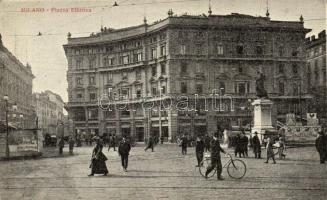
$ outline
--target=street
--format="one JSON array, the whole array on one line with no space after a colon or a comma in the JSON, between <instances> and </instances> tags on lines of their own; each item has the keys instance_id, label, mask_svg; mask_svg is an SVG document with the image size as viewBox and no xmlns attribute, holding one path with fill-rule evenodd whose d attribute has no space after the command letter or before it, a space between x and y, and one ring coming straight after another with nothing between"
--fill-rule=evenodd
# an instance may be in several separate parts
<instances>
[{"instance_id":1,"label":"street","mask_svg":"<svg viewBox=\"0 0 327 200\"><path fill-rule=\"evenodd\" d=\"M240 180L230 179L224 167L223 174L225 181L217 181L216 176L207 180L203 178L195 167L196 163L194 148L188 148L187 156L182 156L180 149L177 145L158 145L153 152L144 152L144 146L139 146L132 148L129 163L128 172L123 172L118 154L111 149L109 154L106 147L102 150L108 157L107 165L109 169L109 176L103 176L87 177L90 172L89 166L92 147L86 147L74 148L75 156L68 156L66 145L64 157L51 157L32 160L24 160L4 161L0 162L0 200L29 199L33 200L46 199L129 199L237 199L293 199L301 199L305 200L312 199L327 199L327 166L319 164L319 159L314 147L305 147L288 149L286 160L276 160L277 164L265 164L263 159L254 159L251 150L249 154L250 158L243 159L247 165L247 172L244 178ZM223 158L223 165L227 160L227 156ZM58 151L54 148L46 151ZM232 149L227 150L232 154Z\"/></svg>"}]
</instances>

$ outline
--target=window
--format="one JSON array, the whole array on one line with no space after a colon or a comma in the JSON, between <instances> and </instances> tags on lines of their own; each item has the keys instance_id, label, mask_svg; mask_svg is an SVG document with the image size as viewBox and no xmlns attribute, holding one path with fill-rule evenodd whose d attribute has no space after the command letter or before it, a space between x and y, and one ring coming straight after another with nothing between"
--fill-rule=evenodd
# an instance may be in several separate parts
<instances>
[{"instance_id":1,"label":"window","mask_svg":"<svg viewBox=\"0 0 327 200\"><path fill-rule=\"evenodd\" d=\"M162 63L160 66L161 68L161 74L164 75L166 74L166 65Z\"/></svg>"},{"instance_id":2,"label":"window","mask_svg":"<svg viewBox=\"0 0 327 200\"><path fill-rule=\"evenodd\" d=\"M293 87L293 95L298 95L299 93L299 85L298 84L294 84Z\"/></svg>"},{"instance_id":3,"label":"window","mask_svg":"<svg viewBox=\"0 0 327 200\"><path fill-rule=\"evenodd\" d=\"M237 45L237 54L242 55L244 53L244 49L243 45Z\"/></svg>"},{"instance_id":4,"label":"window","mask_svg":"<svg viewBox=\"0 0 327 200\"><path fill-rule=\"evenodd\" d=\"M284 47L279 47L278 51L278 55L281 57L284 56Z\"/></svg>"},{"instance_id":5,"label":"window","mask_svg":"<svg viewBox=\"0 0 327 200\"><path fill-rule=\"evenodd\" d=\"M292 52L292 56L294 57L298 56L298 51L295 49L293 49Z\"/></svg>"},{"instance_id":6,"label":"window","mask_svg":"<svg viewBox=\"0 0 327 200\"><path fill-rule=\"evenodd\" d=\"M128 78L128 73L126 72L122 72L122 78L123 80L127 80Z\"/></svg>"},{"instance_id":7,"label":"window","mask_svg":"<svg viewBox=\"0 0 327 200\"><path fill-rule=\"evenodd\" d=\"M217 54L219 55L223 55L224 53L224 49L222 44L219 44L217 47Z\"/></svg>"},{"instance_id":8,"label":"window","mask_svg":"<svg viewBox=\"0 0 327 200\"><path fill-rule=\"evenodd\" d=\"M141 72L141 70L136 70L135 74L136 72L136 80L140 80L142 75Z\"/></svg>"},{"instance_id":9,"label":"window","mask_svg":"<svg viewBox=\"0 0 327 200\"><path fill-rule=\"evenodd\" d=\"M238 72L241 73L243 73L243 67L241 66L238 67Z\"/></svg>"},{"instance_id":10,"label":"window","mask_svg":"<svg viewBox=\"0 0 327 200\"><path fill-rule=\"evenodd\" d=\"M166 55L166 49L165 45L164 45L160 47L160 56L162 56Z\"/></svg>"},{"instance_id":11,"label":"window","mask_svg":"<svg viewBox=\"0 0 327 200\"><path fill-rule=\"evenodd\" d=\"M134 62L137 62L142 61L142 53L140 52L136 53L135 53L133 57L134 58Z\"/></svg>"},{"instance_id":12,"label":"window","mask_svg":"<svg viewBox=\"0 0 327 200\"><path fill-rule=\"evenodd\" d=\"M203 84L196 84L196 93L198 94L202 94L203 92Z\"/></svg>"},{"instance_id":13,"label":"window","mask_svg":"<svg viewBox=\"0 0 327 200\"><path fill-rule=\"evenodd\" d=\"M196 44L196 55L202 55L203 53L203 47L202 46L204 45L200 44Z\"/></svg>"},{"instance_id":14,"label":"window","mask_svg":"<svg viewBox=\"0 0 327 200\"><path fill-rule=\"evenodd\" d=\"M90 76L89 79L89 85L95 85L95 77L94 76Z\"/></svg>"},{"instance_id":15,"label":"window","mask_svg":"<svg viewBox=\"0 0 327 200\"><path fill-rule=\"evenodd\" d=\"M122 92L121 95L122 99L126 100L127 99L129 98L129 89L128 88L124 88L120 91Z\"/></svg>"},{"instance_id":16,"label":"window","mask_svg":"<svg viewBox=\"0 0 327 200\"><path fill-rule=\"evenodd\" d=\"M78 93L77 95L76 93L76 98L78 99L82 99L83 96L82 93Z\"/></svg>"},{"instance_id":17,"label":"window","mask_svg":"<svg viewBox=\"0 0 327 200\"><path fill-rule=\"evenodd\" d=\"M246 84L244 83L238 83L238 94L243 95L246 93Z\"/></svg>"},{"instance_id":18,"label":"window","mask_svg":"<svg viewBox=\"0 0 327 200\"><path fill-rule=\"evenodd\" d=\"M77 69L81 69L82 67L82 59L78 59L77 61L76 59L76 67Z\"/></svg>"},{"instance_id":19,"label":"window","mask_svg":"<svg viewBox=\"0 0 327 200\"><path fill-rule=\"evenodd\" d=\"M76 80L76 84L78 85L82 85L83 84L83 80L82 77L77 77Z\"/></svg>"},{"instance_id":20,"label":"window","mask_svg":"<svg viewBox=\"0 0 327 200\"><path fill-rule=\"evenodd\" d=\"M181 74L186 74L187 72L187 63L183 62L181 64Z\"/></svg>"},{"instance_id":21,"label":"window","mask_svg":"<svg viewBox=\"0 0 327 200\"><path fill-rule=\"evenodd\" d=\"M284 83L283 82L279 82L279 93L282 95L284 95L284 91L285 93L284 88Z\"/></svg>"},{"instance_id":22,"label":"window","mask_svg":"<svg viewBox=\"0 0 327 200\"><path fill-rule=\"evenodd\" d=\"M157 86L154 84L152 84L152 96L156 96L157 94Z\"/></svg>"},{"instance_id":23,"label":"window","mask_svg":"<svg viewBox=\"0 0 327 200\"><path fill-rule=\"evenodd\" d=\"M279 74L280 73L284 73L284 64L279 64L278 69Z\"/></svg>"},{"instance_id":24,"label":"window","mask_svg":"<svg viewBox=\"0 0 327 200\"><path fill-rule=\"evenodd\" d=\"M88 118L91 119L97 119L98 117L98 109L89 109L88 112Z\"/></svg>"},{"instance_id":25,"label":"window","mask_svg":"<svg viewBox=\"0 0 327 200\"><path fill-rule=\"evenodd\" d=\"M153 66L151 69L152 76L157 76L157 66Z\"/></svg>"},{"instance_id":26,"label":"window","mask_svg":"<svg viewBox=\"0 0 327 200\"><path fill-rule=\"evenodd\" d=\"M185 55L186 53L186 45L180 45L180 54Z\"/></svg>"},{"instance_id":27,"label":"window","mask_svg":"<svg viewBox=\"0 0 327 200\"><path fill-rule=\"evenodd\" d=\"M151 59L156 59L157 57L156 53L156 49L154 48L152 48L151 51Z\"/></svg>"},{"instance_id":28,"label":"window","mask_svg":"<svg viewBox=\"0 0 327 200\"><path fill-rule=\"evenodd\" d=\"M108 63L109 66L111 66L115 64L115 58L113 57L111 58L109 58Z\"/></svg>"},{"instance_id":29,"label":"window","mask_svg":"<svg viewBox=\"0 0 327 200\"><path fill-rule=\"evenodd\" d=\"M181 93L187 93L187 83L185 82L181 82Z\"/></svg>"},{"instance_id":30,"label":"window","mask_svg":"<svg viewBox=\"0 0 327 200\"><path fill-rule=\"evenodd\" d=\"M162 84L161 89L162 94L165 94L166 92L166 85L165 87L162 83L161 86Z\"/></svg>"},{"instance_id":31,"label":"window","mask_svg":"<svg viewBox=\"0 0 327 200\"><path fill-rule=\"evenodd\" d=\"M129 62L129 56L127 55L125 56L123 56L123 64L128 64Z\"/></svg>"},{"instance_id":32,"label":"window","mask_svg":"<svg viewBox=\"0 0 327 200\"><path fill-rule=\"evenodd\" d=\"M142 96L142 90L141 86L137 86L136 89L136 98L141 98Z\"/></svg>"},{"instance_id":33,"label":"window","mask_svg":"<svg viewBox=\"0 0 327 200\"><path fill-rule=\"evenodd\" d=\"M298 68L296 64L293 64L292 66L292 70L294 74L297 74L298 72Z\"/></svg>"},{"instance_id":34,"label":"window","mask_svg":"<svg viewBox=\"0 0 327 200\"><path fill-rule=\"evenodd\" d=\"M108 73L107 76L107 83L108 83L112 82L113 78L113 74L112 73Z\"/></svg>"},{"instance_id":35,"label":"window","mask_svg":"<svg viewBox=\"0 0 327 200\"><path fill-rule=\"evenodd\" d=\"M89 68L92 69L96 66L96 59L94 58L90 58L89 63Z\"/></svg>"},{"instance_id":36,"label":"window","mask_svg":"<svg viewBox=\"0 0 327 200\"><path fill-rule=\"evenodd\" d=\"M259 55L263 55L263 50L262 46L256 46L256 54Z\"/></svg>"},{"instance_id":37,"label":"window","mask_svg":"<svg viewBox=\"0 0 327 200\"><path fill-rule=\"evenodd\" d=\"M219 85L219 87L220 95L224 95L225 93L225 83L224 82L220 82Z\"/></svg>"},{"instance_id":38,"label":"window","mask_svg":"<svg viewBox=\"0 0 327 200\"><path fill-rule=\"evenodd\" d=\"M202 73L202 67L200 63L196 63L196 65L195 72L198 73Z\"/></svg>"},{"instance_id":39,"label":"window","mask_svg":"<svg viewBox=\"0 0 327 200\"><path fill-rule=\"evenodd\" d=\"M96 94L94 93L90 93L90 101L95 101L96 99Z\"/></svg>"}]
</instances>

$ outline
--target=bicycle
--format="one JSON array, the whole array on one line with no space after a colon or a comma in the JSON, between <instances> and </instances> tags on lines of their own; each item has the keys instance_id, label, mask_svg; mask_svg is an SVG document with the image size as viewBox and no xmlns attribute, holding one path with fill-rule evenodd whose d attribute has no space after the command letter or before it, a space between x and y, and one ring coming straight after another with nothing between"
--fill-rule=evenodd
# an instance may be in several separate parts
<instances>
[{"instance_id":1,"label":"bicycle","mask_svg":"<svg viewBox=\"0 0 327 200\"><path fill-rule=\"evenodd\" d=\"M230 159L223 165L223 168L227 167L227 172L230 177L236 179L240 179L244 177L246 173L246 165L242 160L238 159L233 159L231 155L229 153L228 155ZM204 157L203 161L200 163L199 170L200 174L204 177L205 177L205 174L208 167L211 163L211 158L210 154L205 154ZM217 170L216 168L206 176L209 177L210 177L214 176Z\"/></svg>"}]
</instances>

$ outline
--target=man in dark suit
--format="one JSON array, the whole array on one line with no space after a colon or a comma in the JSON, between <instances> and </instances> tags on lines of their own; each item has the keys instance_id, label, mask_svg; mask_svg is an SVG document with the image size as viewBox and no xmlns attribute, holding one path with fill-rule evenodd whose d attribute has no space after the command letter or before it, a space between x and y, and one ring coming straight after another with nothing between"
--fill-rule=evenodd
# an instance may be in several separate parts
<instances>
[{"instance_id":1,"label":"man in dark suit","mask_svg":"<svg viewBox=\"0 0 327 200\"><path fill-rule=\"evenodd\" d=\"M225 155L226 153L221 147L218 138L218 134L214 134L213 139L211 142L211 163L209 167L208 166L207 170L205 174L206 179L208 175L216 166L217 168L217 179L219 180L223 180L225 179L221 176L222 170L222 166L220 152L223 152Z\"/></svg>"},{"instance_id":2,"label":"man in dark suit","mask_svg":"<svg viewBox=\"0 0 327 200\"><path fill-rule=\"evenodd\" d=\"M255 158L261 159L261 146L260 141L258 137L258 133L257 132L253 133L255 134L252 139L252 143L253 149L255 156Z\"/></svg>"},{"instance_id":3,"label":"man in dark suit","mask_svg":"<svg viewBox=\"0 0 327 200\"><path fill-rule=\"evenodd\" d=\"M188 140L186 136L184 135L186 134L184 134L181 139L182 153L184 155L188 154L187 153Z\"/></svg>"},{"instance_id":4,"label":"man in dark suit","mask_svg":"<svg viewBox=\"0 0 327 200\"><path fill-rule=\"evenodd\" d=\"M204 148L205 148L204 142L200 136L197 136L196 144L195 151L196 149L196 154L198 165L195 167L199 167L200 166L203 159Z\"/></svg>"},{"instance_id":5,"label":"man in dark suit","mask_svg":"<svg viewBox=\"0 0 327 200\"><path fill-rule=\"evenodd\" d=\"M327 156L326 136L325 136L324 132L320 131L318 136L315 142L315 145L320 157L320 163L323 164L324 164Z\"/></svg>"},{"instance_id":6,"label":"man in dark suit","mask_svg":"<svg viewBox=\"0 0 327 200\"><path fill-rule=\"evenodd\" d=\"M127 172L128 162L129 153L131 148L130 142L125 139L127 138L123 137L120 143L118 148L118 152L121 157L122 166L125 172Z\"/></svg>"}]
</instances>

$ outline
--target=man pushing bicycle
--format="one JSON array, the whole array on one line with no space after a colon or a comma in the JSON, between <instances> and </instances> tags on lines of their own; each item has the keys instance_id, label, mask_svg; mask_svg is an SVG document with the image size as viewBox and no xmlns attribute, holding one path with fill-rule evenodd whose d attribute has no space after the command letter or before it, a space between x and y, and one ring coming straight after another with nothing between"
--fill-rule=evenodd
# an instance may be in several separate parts
<instances>
[{"instance_id":1,"label":"man pushing bicycle","mask_svg":"<svg viewBox=\"0 0 327 200\"><path fill-rule=\"evenodd\" d=\"M224 179L221 174L222 172L222 166L220 152L222 152L225 154L230 155L224 151L221 147L218 139L219 135L217 131L215 134L214 132L213 138L210 145L211 147L211 163L209 167L207 169L205 174L205 178L208 178L208 174L216 167L217 167L217 179L220 180L224 180Z\"/></svg>"}]
</instances>

